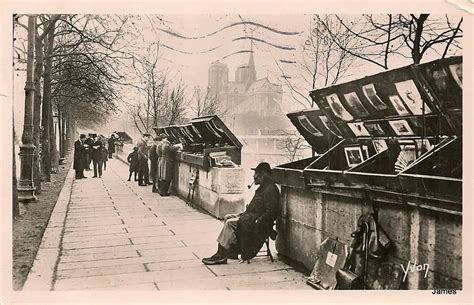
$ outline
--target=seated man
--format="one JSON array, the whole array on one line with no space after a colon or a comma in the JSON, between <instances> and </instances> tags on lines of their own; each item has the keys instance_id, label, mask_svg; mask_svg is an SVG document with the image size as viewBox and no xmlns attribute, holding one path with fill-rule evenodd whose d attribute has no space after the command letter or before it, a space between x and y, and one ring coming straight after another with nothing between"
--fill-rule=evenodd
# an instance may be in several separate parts
<instances>
[{"instance_id":1,"label":"seated man","mask_svg":"<svg viewBox=\"0 0 474 305\"><path fill-rule=\"evenodd\" d=\"M224 219L224 226L217 239L218 243L218 251L212 256L201 260L205 265L227 264L227 258L235 258L240 252L242 260L249 260L255 256L261 248L266 239L273 230L273 224L279 213L280 197L280 193L273 180L270 166L267 162L262 162L255 168L254 179L255 185L260 185L251 201L244 212L238 215L226 215Z\"/></svg>"}]
</instances>

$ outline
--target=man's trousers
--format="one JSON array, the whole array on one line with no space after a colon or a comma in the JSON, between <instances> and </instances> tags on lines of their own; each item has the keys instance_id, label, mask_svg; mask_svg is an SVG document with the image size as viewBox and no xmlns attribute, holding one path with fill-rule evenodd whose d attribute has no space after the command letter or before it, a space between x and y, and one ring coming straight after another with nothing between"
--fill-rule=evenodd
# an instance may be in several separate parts
<instances>
[{"instance_id":1,"label":"man's trousers","mask_svg":"<svg viewBox=\"0 0 474 305\"><path fill-rule=\"evenodd\" d=\"M228 250L230 249L232 245L236 245L237 243L236 231L239 218L239 215L235 214L229 214L224 217L224 226L221 231L217 239L217 241L220 245Z\"/></svg>"}]
</instances>

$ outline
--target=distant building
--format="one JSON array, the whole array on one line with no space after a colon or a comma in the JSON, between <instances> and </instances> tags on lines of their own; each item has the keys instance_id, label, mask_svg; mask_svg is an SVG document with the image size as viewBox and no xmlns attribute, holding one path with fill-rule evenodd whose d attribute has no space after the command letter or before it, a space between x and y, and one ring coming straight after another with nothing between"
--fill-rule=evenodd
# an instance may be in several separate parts
<instances>
[{"instance_id":1,"label":"distant building","mask_svg":"<svg viewBox=\"0 0 474 305\"><path fill-rule=\"evenodd\" d=\"M216 96L226 111L223 120L244 145L242 157L242 164L252 165L260 161L267 161L274 165L288 161L288 153L281 149L281 142L288 138L286 130L294 130L293 126L282 110L281 106L283 93L282 86L271 82L268 77L257 79L256 68L252 52L249 57L248 64L237 67L233 82L229 78L229 70L227 65L218 61L211 64L208 71L208 86L211 94Z\"/></svg>"},{"instance_id":2,"label":"distant building","mask_svg":"<svg viewBox=\"0 0 474 305\"><path fill-rule=\"evenodd\" d=\"M282 111L280 106L283 94L281 85L272 83L268 78L257 79L256 70L253 55L251 52L248 64L239 66L236 70L234 81L229 81L229 71L228 66L220 62L213 62L209 68L208 86L211 94L216 95L226 112L224 120L234 133L240 135L258 135L264 132L287 129L291 124Z\"/></svg>"}]
</instances>

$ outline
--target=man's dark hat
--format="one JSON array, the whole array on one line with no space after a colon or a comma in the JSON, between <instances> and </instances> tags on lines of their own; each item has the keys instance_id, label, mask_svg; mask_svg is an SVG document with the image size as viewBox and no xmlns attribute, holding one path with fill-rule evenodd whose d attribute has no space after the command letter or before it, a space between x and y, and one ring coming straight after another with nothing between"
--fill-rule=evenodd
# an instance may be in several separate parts
<instances>
[{"instance_id":1,"label":"man's dark hat","mask_svg":"<svg viewBox=\"0 0 474 305\"><path fill-rule=\"evenodd\" d=\"M148 133L144 133L143 135L144 137L146 136L150 137L148 136L152 136Z\"/></svg>"},{"instance_id":2,"label":"man's dark hat","mask_svg":"<svg viewBox=\"0 0 474 305\"><path fill-rule=\"evenodd\" d=\"M269 163L265 162L262 162L258 164L256 168L251 168L251 169L256 171L257 172L264 173L270 176L272 176L272 171L270 166Z\"/></svg>"},{"instance_id":3,"label":"man's dark hat","mask_svg":"<svg viewBox=\"0 0 474 305\"><path fill-rule=\"evenodd\" d=\"M89 135L93 138L97 137L97 134L93 133Z\"/></svg>"},{"instance_id":4,"label":"man's dark hat","mask_svg":"<svg viewBox=\"0 0 474 305\"><path fill-rule=\"evenodd\" d=\"M86 138L86 135L84 134L80 134L80 138Z\"/></svg>"}]
</instances>

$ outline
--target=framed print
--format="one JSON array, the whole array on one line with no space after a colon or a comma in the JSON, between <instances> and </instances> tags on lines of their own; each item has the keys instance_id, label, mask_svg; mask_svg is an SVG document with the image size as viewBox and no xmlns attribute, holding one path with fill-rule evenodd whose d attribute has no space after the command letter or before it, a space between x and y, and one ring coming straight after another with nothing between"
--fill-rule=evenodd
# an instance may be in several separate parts
<instances>
[{"instance_id":1,"label":"framed print","mask_svg":"<svg viewBox=\"0 0 474 305\"><path fill-rule=\"evenodd\" d=\"M375 123L364 123L364 125L370 134L374 136L384 136L385 134L384 130L383 130L379 124Z\"/></svg>"},{"instance_id":2,"label":"framed print","mask_svg":"<svg viewBox=\"0 0 474 305\"><path fill-rule=\"evenodd\" d=\"M382 110L387 109L387 105L385 105L377 94L374 84L369 84L362 87L364 94L367 99L374 108L378 110Z\"/></svg>"},{"instance_id":3,"label":"framed print","mask_svg":"<svg viewBox=\"0 0 474 305\"><path fill-rule=\"evenodd\" d=\"M424 103L418 90L413 80L408 80L401 82L395 83L397 91L402 98L405 103L412 113L416 115L420 115L423 114L423 105ZM427 114L431 113L431 110L427 104L425 103L424 107L425 109L424 113Z\"/></svg>"},{"instance_id":4,"label":"framed print","mask_svg":"<svg viewBox=\"0 0 474 305\"><path fill-rule=\"evenodd\" d=\"M364 159L368 159L369 157L369 153L368 146L366 145L362 145L362 148Z\"/></svg>"},{"instance_id":5,"label":"framed print","mask_svg":"<svg viewBox=\"0 0 474 305\"><path fill-rule=\"evenodd\" d=\"M310 122L306 115L301 115L297 117L301 125L304 128L313 135L317 137L319 137L323 136L323 133Z\"/></svg>"},{"instance_id":6,"label":"framed print","mask_svg":"<svg viewBox=\"0 0 474 305\"><path fill-rule=\"evenodd\" d=\"M356 137L366 136L370 136L370 134L368 130L365 127L363 122L358 122L354 123L348 123L348 125Z\"/></svg>"},{"instance_id":7,"label":"framed print","mask_svg":"<svg viewBox=\"0 0 474 305\"><path fill-rule=\"evenodd\" d=\"M332 94L326 97L326 98L332 111L333 111L334 115L345 121L349 121L353 119L353 116L344 108L339 99L337 95L338 94Z\"/></svg>"},{"instance_id":8,"label":"framed print","mask_svg":"<svg viewBox=\"0 0 474 305\"><path fill-rule=\"evenodd\" d=\"M378 140L373 140L372 143L376 152L379 153L388 149L388 145L387 145L385 140L381 140L377 139Z\"/></svg>"},{"instance_id":9,"label":"framed print","mask_svg":"<svg viewBox=\"0 0 474 305\"><path fill-rule=\"evenodd\" d=\"M370 115L368 111L364 106L357 95L356 92L349 92L351 93L344 94L344 96L347 102L351 109L357 113L360 117L366 117Z\"/></svg>"},{"instance_id":10,"label":"framed print","mask_svg":"<svg viewBox=\"0 0 474 305\"><path fill-rule=\"evenodd\" d=\"M389 96L389 99L395 109L399 115L409 115L410 113L406 108L406 107L403 102L398 95L391 95L393 96Z\"/></svg>"},{"instance_id":11,"label":"framed print","mask_svg":"<svg viewBox=\"0 0 474 305\"><path fill-rule=\"evenodd\" d=\"M440 91L445 91L447 88L447 81L448 75L445 70L441 67L438 67L438 69L431 71L431 76L437 89Z\"/></svg>"},{"instance_id":12,"label":"framed print","mask_svg":"<svg viewBox=\"0 0 474 305\"><path fill-rule=\"evenodd\" d=\"M454 64L449 66L449 70L450 70L452 76L460 88L462 89L463 71L462 64Z\"/></svg>"},{"instance_id":13,"label":"framed print","mask_svg":"<svg viewBox=\"0 0 474 305\"><path fill-rule=\"evenodd\" d=\"M344 147L344 150L347 163L349 167L352 167L359 164L363 162L364 160L361 147L359 146L351 146L349 147Z\"/></svg>"},{"instance_id":14,"label":"framed print","mask_svg":"<svg viewBox=\"0 0 474 305\"><path fill-rule=\"evenodd\" d=\"M396 120L392 121L389 121L390 126L391 126L394 131L396 135L402 136L406 136L413 135L414 133L412 129L406 120Z\"/></svg>"}]
</instances>

